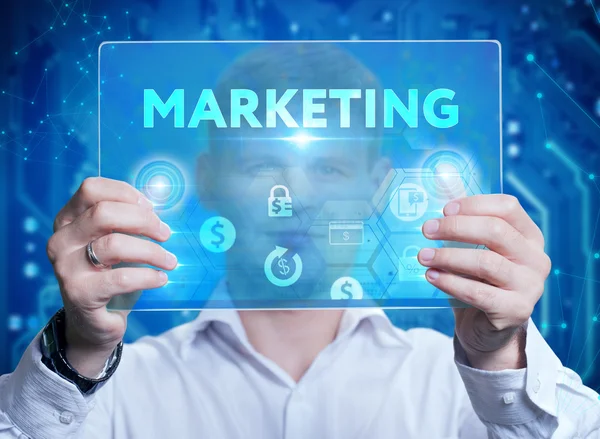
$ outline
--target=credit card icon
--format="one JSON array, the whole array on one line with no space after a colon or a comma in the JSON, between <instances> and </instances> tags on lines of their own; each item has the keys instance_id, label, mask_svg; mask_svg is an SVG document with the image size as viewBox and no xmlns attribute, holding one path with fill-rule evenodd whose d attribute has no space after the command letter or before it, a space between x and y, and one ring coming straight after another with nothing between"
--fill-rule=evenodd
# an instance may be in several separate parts
<instances>
[{"instance_id":1,"label":"credit card icon","mask_svg":"<svg viewBox=\"0 0 600 439\"><path fill-rule=\"evenodd\" d=\"M329 223L329 243L332 245L361 245L364 241L364 225L362 221L334 221Z\"/></svg>"}]
</instances>

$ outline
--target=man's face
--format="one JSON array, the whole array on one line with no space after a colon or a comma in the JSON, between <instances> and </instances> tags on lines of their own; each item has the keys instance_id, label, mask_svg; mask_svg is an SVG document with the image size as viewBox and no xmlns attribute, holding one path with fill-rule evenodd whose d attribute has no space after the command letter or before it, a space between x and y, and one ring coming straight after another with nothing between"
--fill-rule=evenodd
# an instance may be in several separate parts
<instances>
[{"instance_id":1,"label":"man's face","mask_svg":"<svg viewBox=\"0 0 600 439\"><path fill-rule=\"evenodd\" d=\"M204 163L200 168L199 180L204 182L203 193L211 193L207 208L216 210L236 226L236 243L228 252L228 277L239 275L250 276L253 281L266 278L264 274L265 259L278 246L288 250L288 259L297 253L303 260L302 276L294 286L295 294L305 297L324 292L335 279L352 268L359 246L331 245L329 238L329 221L365 220L369 216L371 200L389 170L388 159L378 157L372 150L372 140L363 134L340 128L308 131L303 129L287 130L274 135L272 131L261 130L241 132L236 141L230 138L216 144L212 151L200 160ZM291 199L291 216L271 216L275 197L283 197L278 203L283 209L287 198ZM276 294L285 294L280 288ZM262 137L268 132L269 138Z\"/></svg>"}]
</instances>

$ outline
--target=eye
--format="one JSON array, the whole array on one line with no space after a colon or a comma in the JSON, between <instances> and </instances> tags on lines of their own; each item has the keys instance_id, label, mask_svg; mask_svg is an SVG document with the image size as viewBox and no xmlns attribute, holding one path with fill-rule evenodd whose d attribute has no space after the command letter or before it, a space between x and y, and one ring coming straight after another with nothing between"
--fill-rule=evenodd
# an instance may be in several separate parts
<instances>
[{"instance_id":1,"label":"eye","mask_svg":"<svg viewBox=\"0 0 600 439\"><path fill-rule=\"evenodd\" d=\"M270 172L277 172L280 170L280 166L276 163L272 162L262 162L258 163L255 163L245 168L245 172L249 174L254 174Z\"/></svg>"},{"instance_id":2,"label":"eye","mask_svg":"<svg viewBox=\"0 0 600 439\"><path fill-rule=\"evenodd\" d=\"M334 166L324 165L320 165L322 166L317 166L315 169L316 173L323 176L334 176L343 175L343 172L338 168Z\"/></svg>"}]
</instances>

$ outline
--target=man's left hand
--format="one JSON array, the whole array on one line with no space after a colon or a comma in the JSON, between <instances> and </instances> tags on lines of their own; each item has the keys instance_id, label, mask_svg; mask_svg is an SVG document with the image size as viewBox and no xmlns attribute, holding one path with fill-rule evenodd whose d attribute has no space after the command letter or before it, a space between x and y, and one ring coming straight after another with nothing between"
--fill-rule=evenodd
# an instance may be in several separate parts
<instances>
[{"instance_id":1,"label":"man's left hand","mask_svg":"<svg viewBox=\"0 0 600 439\"><path fill-rule=\"evenodd\" d=\"M550 272L551 261L544 251L544 239L540 230L528 215L515 197L501 194L477 195L458 199L445 205L443 218L428 220L423 226L423 233L428 239L454 241L483 245L488 249L456 248L425 248L420 251L418 257L420 264L431 268L426 273L427 280L441 290L472 307L464 308L453 308L455 315L455 333L472 366L479 369L490 370L516 369L526 367L524 348L525 342L524 328L544 290L544 283Z\"/></svg>"}]
</instances>

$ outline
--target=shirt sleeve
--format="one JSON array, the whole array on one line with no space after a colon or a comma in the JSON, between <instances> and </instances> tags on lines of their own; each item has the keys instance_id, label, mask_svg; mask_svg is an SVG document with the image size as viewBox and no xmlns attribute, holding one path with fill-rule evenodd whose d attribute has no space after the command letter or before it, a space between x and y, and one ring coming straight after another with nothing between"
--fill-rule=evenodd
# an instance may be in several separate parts
<instances>
[{"instance_id":1,"label":"shirt sleeve","mask_svg":"<svg viewBox=\"0 0 600 439\"><path fill-rule=\"evenodd\" d=\"M83 428L85 422L96 403L96 393L84 396L75 385L65 380L45 366L41 361L40 338L39 333L27 349L14 372L0 377L0 439L19 438L51 439L80 438L110 438L110 430L108 426L99 425L93 429Z\"/></svg>"},{"instance_id":2,"label":"shirt sleeve","mask_svg":"<svg viewBox=\"0 0 600 439\"><path fill-rule=\"evenodd\" d=\"M600 438L600 402L598 393L585 386L575 372L563 366L530 319L527 326L526 345L527 368L518 370L486 371L475 369L469 366L466 354L455 337L455 361L475 412L488 430L489 437L506 439L527 437L532 438L572 439L577 438Z\"/></svg>"}]
</instances>

